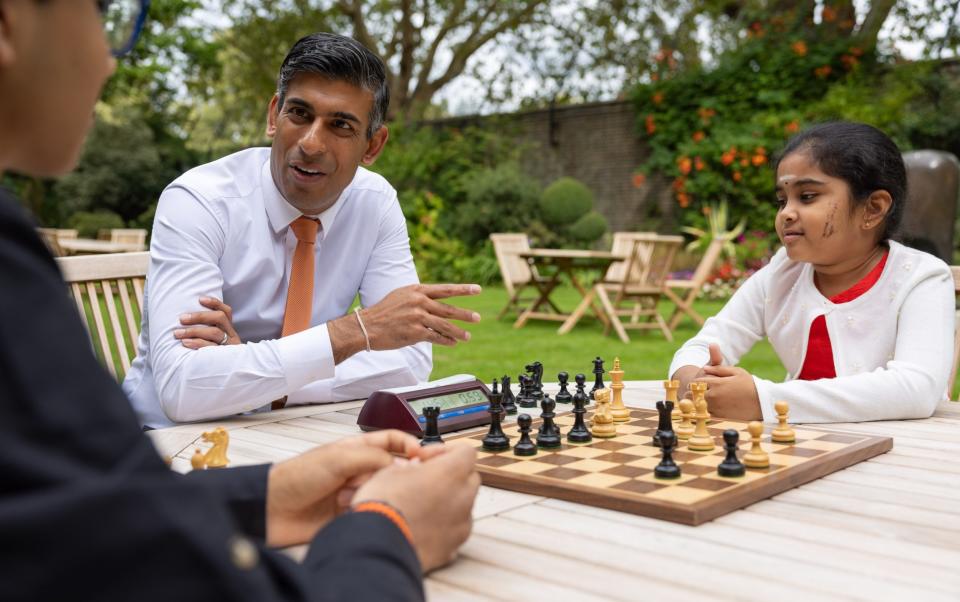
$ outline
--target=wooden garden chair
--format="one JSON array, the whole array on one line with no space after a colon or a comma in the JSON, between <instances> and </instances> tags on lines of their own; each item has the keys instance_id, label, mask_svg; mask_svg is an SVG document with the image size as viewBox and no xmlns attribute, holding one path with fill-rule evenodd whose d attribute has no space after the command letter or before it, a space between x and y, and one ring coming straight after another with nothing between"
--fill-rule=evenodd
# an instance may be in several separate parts
<instances>
[{"instance_id":1,"label":"wooden garden chair","mask_svg":"<svg viewBox=\"0 0 960 602\"><path fill-rule=\"evenodd\" d=\"M136 346L140 330L143 301L143 290L150 256L148 252L136 252L56 258L56 260L69 287L69 291L86 326L96 355L118 381L122 381L136 354Z\"/></svg>"},{"instance_id":2,"label":"wooden garden chair","mask_svg":"<svg viewBox=\"0 0 960 602\"><path fill-rule=\"evenodd\" d=\"M143 229L116 228L112 229L98 231L98 239L126 245L137 245L141 251L146 250L146 244L147 230Z\"/></svg>"},{"instance_id":3,"label":"wooden garden chair","mask_svg":"<svg viewBox=\"0 0 960 602\"><path fill-rule=\"evenodd\" d=\"M628 241L630 248L627 261L612 264L602 280L594 285L594 291L610 321L604 328L605 335L612 327L623 342L630 342L626 329L659 329L668 341L673 341L672 333L658 310L659 301L664 294L664 285L669 274L676 254L683 242L683 238L679 236L668 236L645 233L621 233L620 245L626 245ZM628 322L621 321L621 317L630 317ZM615 236L614 253L618 241Z\"/></svg>"},{"instance_id":4,"label":"wooden garden chair","mask_svg":"<svg viewBox=\"0 0 960 602\"><path fill-rule=\"evenodd\" d=\"M530 250L529 240L524 233L492 233L490 236L505 288L509 298L507 303L497 316L498 320L512 310L521 312L527 304L536 300L538 296L525 297L521 295L529 287L537 288L538 285L547 283L547 279L541 277L518 253ZM548 300L554 311L560 311Z\"/></svg>"},{"instance_id":5,"label":"wooden garden chair","mask_svg":"<svg viewBox=\"0 0 960 602\"><path fill-rule=\"evenodd\" d=\"M71 239L76 239L78 235L77 230L73 229L47 228L36 228L38 232L52 254L56 257L62 256L66 254L60 244L60 240Z\"/></svg>"},{"instance_id":6,"label":"wooden garden chair","mask_svg":"<svg viewBox=\"0 0 960 602\"><path fill-rule=\"evenodd\" d=\"M664 293L676 306L668 322L669 329L674 331L685 314L693 319L699 326L703 325L705 320L699 313L694 310L693 305L707 279L713 271L716 264L720 257L724 240L714 238L708 246L690 279L686 280L666 280L664 287Z\"/></svg>"}]
</instances>

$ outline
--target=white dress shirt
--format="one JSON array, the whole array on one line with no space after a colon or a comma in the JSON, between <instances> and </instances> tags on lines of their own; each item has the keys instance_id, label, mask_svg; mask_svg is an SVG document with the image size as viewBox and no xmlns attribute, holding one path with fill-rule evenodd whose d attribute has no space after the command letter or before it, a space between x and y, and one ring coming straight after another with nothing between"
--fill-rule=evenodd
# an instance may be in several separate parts
<instances>
[{"instance_id":1,"label":"white dress shirt","mask_svg":"<svg viewBox=\"0 0 960 602\"><path fill-rule=\"evenodd\" d=\"M326 322L346 314L358 293L363 307L375 304L395 288L418 283L404 218L394 189L381 176L361 168L333 206L318 216L321 228L316 241L312 325L307 331L280 338L292 258L297 239L288 225L302 214L283 199L270 173L270 148L248 149L188 171L168 186L160 197L153 228L138 354L122 386L145 425L159 428L176 422L206 420L254 410L287 394L289 404L338 401L365 397L374 390L426 381L433 366L428 342L393 351L362 352L335 366ZM233 308L233 325L244 344L187 349L173 335L182 314L207 310L197 302L201 296L217 297Z\"/></svg>"},{"instance_id":2,"label":"white dress shirt","mask_svg":"<svg viewBox=\"0 0 960 602\"><path fill-rule=\"evenodd\" d=\"M813 423L924 418L932 415L938 402L946 398L946 388L952 360L955 313L954 287L950 268L935 256L889 241L890 253L879 280L859 298L836 305L822 295L815 285L812 264L790 260L782 247L769 264L750 277L717 315L708 319L699 333L676 352L668 374L685 365L703 366L709 360L708 344L719 344L726 364L735 364L759 340L766 335L788 372L785 383L774 382L754 376L764 421L776 421L775 401L789 401L791 421ZM825 315L837 377L812 381L794 380L802 368L812 323L819 315Z\"/></svg>"}]
</instances>

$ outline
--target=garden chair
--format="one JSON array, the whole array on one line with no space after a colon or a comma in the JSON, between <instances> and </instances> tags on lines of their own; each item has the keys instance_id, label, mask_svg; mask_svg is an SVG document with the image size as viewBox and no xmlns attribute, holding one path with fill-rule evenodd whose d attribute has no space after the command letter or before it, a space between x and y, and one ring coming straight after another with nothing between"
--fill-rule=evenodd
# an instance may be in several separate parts
<instances>
[{"instance_id":1,"label":"garden chair","mask_svg":"<svg viewBox=\"0 0 960 602\"><path fill-rule=\"evenodd\" d=\"M675 329L685 314L691 318L701 327L704 323L704 318L694 310L693 305L707 279L713 271L715 266L721 255L724 240L715 238L711 241L696 268L691 278L686 280L666 280L664 287L664 293L676 306L668 322L668 326L671 331Z\"/></svg>"},{"instance_id":2,"label":"garden chair","mask_svg":"<svg viewBox=\"0 0 960 602\"><path fill-rule=\"evenodd\" d=\"M69 287L69 292L87 329L96 355L118 381L122 381L136 353L136 345L139 335L143 302L143 290L150 256L148 252L137 252L56 258L57 262Z\"/></svg>"},{"instance_id":3,"label":"garden chair","mask_svg":"<svg viewBox=\"0 0 960 602\"><path fill-rule=\"evenodd\" d=\"M66 254L60 245L60 241L66 239L76 239L78 234L76 229L43 228L36 228L38 233L44 241L51 253L56 257L62 256Z\"/></svg>"},{"instance_id":4,"label":"garden chair","mask_svg":"<svg viewBox=\"0 0 960 602\"><path fill-rule=\"evenodd\" d=\"M620 241L615 237L614 253L618 251L616 244L625 245L629 242L630 250L626 261L612 264L602 280L595 285L593 290L611 321L604 328L605 336L612 327L625 344L630 341L626 329L659 329L668 341L673 341L672 333L658 310L659 301L664 294L664 285L669 274L676 254L683 242L683 238L679 236L668 236L646 233L621 233ZM620 317L629 317L629 321L623 322Z\"/></svg>"},{"instance_id":5,"label":"garden chair","mask_svg":"<svg viewBox=\"0 0 960 602\"><path fill-rule=\"evenodd\" d=\"M498 320L505 316L510 310L515 310L519 313L524 309L526 304L536 300L537 296L525 297L521 296L527 287L534 287L547 281L538 274L518 253L530 250L529 241L525 233L492 233L490 236L505 288L509 298L506 305L497 316ZM548 300L555 311L560 311Z\"/></svg>"},{"instance_id":6,"label":"garden chair","mask_svg":"<svg viewBox=\"0 0 960 602\"><path fill-rule=\"evenodd\" d=\"M948 383L948 398L953 399L953 391L958 370L958 361L960 361L960 312L957 312L957 320L955 324L954 349L951 371ZM951 266L951 269L955 285L955 296L960 293L960 266Z\"/></svg>"},{"instance_id":7,"label":"garden chair","mask_svg":"<svg viewBox=\"0 0 960 602\"><path fill-rule=\"evenodd\" d=\"M146 250L146 244L147 230L140 229L113 228L115 229L104 230L98 231L98 238L102 240L107 240L111 242L127 245L136 245L140 251Z\"/></svg>"}]
</instances>

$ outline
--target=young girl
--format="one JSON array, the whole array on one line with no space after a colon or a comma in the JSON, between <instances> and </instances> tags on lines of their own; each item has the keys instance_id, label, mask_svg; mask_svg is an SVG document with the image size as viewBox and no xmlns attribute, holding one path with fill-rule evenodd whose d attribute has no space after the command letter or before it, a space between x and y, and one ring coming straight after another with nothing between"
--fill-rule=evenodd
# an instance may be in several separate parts
<instances>
[{"instance_id":1,"label":"young girl","mask_svg":"<svg viewBox=\"0 0 960 602\"><path fill-rule=\"evenodd\" d=\"M774 402L789 401L791 422L845 422L929 417L945 395L952 360L955 307L953 281L949 267L936 257L890 240L901 220L906 199L906 174L900 151L892 140L875 128L862 124L838 122L817 125L789 141L776 166L776 231L783 245L768 264L747 280L717 315L707 320L700 332L677 351L668 372L680 381L683 392L693 379L707 382L710 413L730 418L775 420ZM789 373L782 384L759 378L734 365L756 342L766 335Z\"/></svg>"}]
</instances>

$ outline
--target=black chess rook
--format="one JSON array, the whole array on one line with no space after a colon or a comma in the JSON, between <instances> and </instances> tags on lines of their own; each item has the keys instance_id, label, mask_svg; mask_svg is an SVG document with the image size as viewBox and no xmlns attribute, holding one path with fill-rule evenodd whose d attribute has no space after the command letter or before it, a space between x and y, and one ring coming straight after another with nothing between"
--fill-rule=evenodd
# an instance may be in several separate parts
<instances>
[{"instance_id":1,"label":"black chess rook","mask_svg":"<svg viewBox=\"0 0 960 602\"><path fill-rule=\"evenodd\" d=\"M673 401L657 401L656 406L658 413L658 427L653 437L653 444L657 447L661 447L661 440L662 434L669 431L673 434L673 425L671 416L673 408Z\"/></svg>"},{"instance_id":2,"label":"black chess rook","mask_svg":"<svg viewBox=\"0 0 960 602\"><path fill-rule=\"evenodd\" d=\"M439 433L438 420L440 412L440 408L436 406L428 406L423 409L423 415L425 419L425 429L424 434L421 440L421 446L439 443L444 443Z\"/></svg>"}]
</instances>

